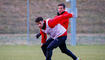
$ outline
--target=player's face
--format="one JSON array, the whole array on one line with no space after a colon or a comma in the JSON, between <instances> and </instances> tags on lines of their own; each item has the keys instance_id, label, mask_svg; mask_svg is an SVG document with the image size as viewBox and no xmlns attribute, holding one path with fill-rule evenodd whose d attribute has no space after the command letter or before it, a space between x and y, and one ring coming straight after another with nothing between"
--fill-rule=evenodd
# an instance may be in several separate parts
<instances>
[{"instance_id":1,"label":"player's face","mask_svg":"<svg viewBox=\"0 0 105 60\"><path fill-rule=\"evenodd\" d=\"M45 22L42 21L40 21L36 23L40 29L41 28L43 27L43 23Z\"/></svg>"},{"instance_id":2,"label":"player's face","mask_svg":"<svg viewBox=\"0 0 105 60\"><path fill-rule=\"evenodd\" d=\"M60 14L64 11L66 10L62 7L64 6L58 6L58 10L59 14Z\"/></svg>"}]
</instances>

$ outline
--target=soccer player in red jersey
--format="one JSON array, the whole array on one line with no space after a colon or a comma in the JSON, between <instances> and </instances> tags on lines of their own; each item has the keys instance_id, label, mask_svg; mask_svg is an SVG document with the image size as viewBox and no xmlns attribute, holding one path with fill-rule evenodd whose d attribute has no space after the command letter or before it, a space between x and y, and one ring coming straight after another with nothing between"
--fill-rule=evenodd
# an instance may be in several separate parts
<instances>
[{"instance_id":1,"label":"soccer player in red jersey","mask_svg":"<svg viewBox=\"0 0 105 60\"><path fill-rule=\"evenodd\" d=\"M71 51L67 49L65 41L67 37L67 31L69 22L69 18L73 17L71 13L70 15L67 11L65 11L65 4L63 3L59 4L58 5L58 9L57 16L54 17L54 19L48 19L45 21L42 20L44 19L42 17L38 17L36 20L37 23L40 28L40 33L35 36L37 37L38 39L41 34L42 36L42 41L41 39L42 46L41 47L43 52L46 57L46 60L51 60L52 52L53 49L57 47L59 47L63 53L64 53L73 58L73 60L79 60ZM50 36L50 37L46 42L47 37L46 33L47 34L51 35ZM42 22L38 22L40 21L44 21ZM61 34L59 33L62 32ZM69 15L67 15L68 13Z\"/></svg>"},{"instance_id":2,"label":"soccer player in red jersey","mask_svg":"<svg viewBox=\"0 0 105 60\"><path fill-rule=\"evenodd\" d=\"M66 44L66 42L65 42L67 38L67 29L60 23L65 19L73 17L72 16L72 14L68 14L70 13L67 14L58 16L52 19L43 20L43 18L41 17L36 18L35 21L39 28L40 28L40 32L42 36L42 41L41 39L42 46L41 47L44 54L46 58L46 60L51 60L52 53L53 49L59 47L62 52L63 53L64 53L73 58L73 60L77 60L77 58L71 51L67 49ZM47 40L46 41L47 37L47 34L51 37Z\"/></svg>"}]
</instances>

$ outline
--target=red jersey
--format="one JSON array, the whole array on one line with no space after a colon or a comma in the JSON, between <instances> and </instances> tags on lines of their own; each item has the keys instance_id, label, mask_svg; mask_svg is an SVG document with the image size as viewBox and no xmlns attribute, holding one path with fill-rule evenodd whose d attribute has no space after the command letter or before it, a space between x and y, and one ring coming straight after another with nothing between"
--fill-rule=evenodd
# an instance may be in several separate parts
<instances>
[{"instance_id":1,"label":"red jersey","mask_svg":"<svg viewBox=\"0 0 105 60\"><path fill-rule=\"evenodd\" d=\"M68 25L65 20L71 18L72 16L73 15L68 13L66 14L62 14L64 15L57 16L52 19L51 18L48 22L48 26L51 28L53 28L58 24L64 25L63 26L66 30L66 32L63 34L61 36L66 36L67 34L67 32ZM46 33L41 30L43 29L40 29L40 32L42 36L41 41L42 44L46 42L47 36L47 34ZM44 21L45 23L47 22L45 21ZM68 21L67 21L68 23L70 22ZM63 23L64 22L66 23ZM66 25L65 26L65 24L66 24ZM45 27L45 29L46 29L46 28ZM60 36L59 36L59 37L60 37Z\"/></svg>"},{"instance_id":2,"label":"red jersey","mask_svg":"<svg viewBox=\"0 0 105 60\"><path fill-rule=\"evenodd\" d=\"M67 19L62 19L64 20L59 23L62 25L67 29L68 29L69 19L70 18L65 18ZM64 11L63 14L60 15L70 14L66 11ZM58 15L56 16L55 17L55 18L59 16ZM71 17L72 17L72 16L71 15Z\"/></svg>"}]
</instances>

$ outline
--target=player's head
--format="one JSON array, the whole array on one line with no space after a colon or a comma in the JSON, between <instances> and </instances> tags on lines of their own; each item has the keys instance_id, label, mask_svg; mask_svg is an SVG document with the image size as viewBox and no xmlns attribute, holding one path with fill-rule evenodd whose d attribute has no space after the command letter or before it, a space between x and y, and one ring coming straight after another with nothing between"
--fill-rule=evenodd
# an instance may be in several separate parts
<instances>
[{"instance_id":1,"label":"player's head","mask_svg":"<svg viewBox=\"0 0 105 60\"><path fill-rule=\"evenodd\" d=\"M58 13L60 14L65 11L65 4L63 3L59 4L58 5Z\"/></svg>"},{"instance_id":2,"label":"player's head","mask_svg":"<svg viewBox=\"0 0 105 60\"><path fill-rule=\"evenodd\" d=\"M43 26L43 24L44 22L42 17L38 17L35 19L35 23L39 26L37 27L42 28Z\"/></svg>"}]
</instances>

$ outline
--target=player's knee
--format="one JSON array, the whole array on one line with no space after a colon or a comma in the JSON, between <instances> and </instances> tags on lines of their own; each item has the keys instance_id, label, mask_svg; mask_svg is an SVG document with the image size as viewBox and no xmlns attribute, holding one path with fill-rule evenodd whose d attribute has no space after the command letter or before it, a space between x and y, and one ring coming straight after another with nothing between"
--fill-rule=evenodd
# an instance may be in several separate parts
<instances>
[{"instance_id":1,"label":"player's knee","mask_svg":"<svg viewBox=\"0 0 105 60\"><path fill-rule=\"evenodd\" d=\"M67 53L68 49L61 49L62 54L63 53Z\"/></svg>"},{"instance_id":2,"label":"player's knee","mask_svg":"<svg viewBox=\"0 0 105 60\"><path fill-rule=\"evenodd\" d=\"M48 52L50 50L52 49L49 47L47 47Z\"/></svg>"},{"instance_id":3,"label":"player's knee","mask_svg":"<svg viewBox=\"0 0 105 60\"><path fill-rule=\"evenodd\" d=\"M61 50L62 53L66 53L66 50Z\"/></svg>"}]
</instances>

